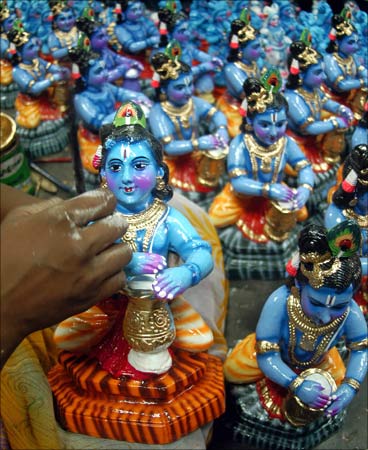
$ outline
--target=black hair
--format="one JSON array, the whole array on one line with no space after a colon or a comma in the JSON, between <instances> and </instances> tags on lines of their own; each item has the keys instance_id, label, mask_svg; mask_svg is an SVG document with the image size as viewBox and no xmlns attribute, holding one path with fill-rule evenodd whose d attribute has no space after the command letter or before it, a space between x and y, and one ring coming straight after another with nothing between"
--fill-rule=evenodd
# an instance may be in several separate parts
<instances>
[{"instance_id":1,"label":"black hair","mask_svg":"<svg viewBox=\"0 0 368 450\"><path fill-rule=\"evenodd\" d=\"M93 51L89 51L83 48L73 47L68 51L68 55L71 61L77 64L79 68L80 74L86 77L91 66L92 61L99 59L99 55ZM75 87L75 93L82 92L86 87L86 83L81 76L76 80Z\"/></svg>"},{"instance_id":2,"label":"black hair","mask_svg":"<svg viewBox=\"0 0 368 450\"><path fill-rule=\"evenodd\" d=\"M177 24L178 23L185 20L188 20L188 16L182 11L178 12L173 12L167 8L160 8L158 11L158 15L160 22L164 22L166 24L168 32L172 32ZM160 34L160 40L159 47L166 47L168 44L168 38L167 34Z\"/></svg>"},{"instance_id":3,"label":"black hair","mask_svg":"<svg viewBox=\"0 0 368 450\"><path fill-rule=\"evenodd\" d=\"M341 34L340 36L336 35L335 40L330 39L330 41L326 49L327 54L328 53L333 53L338 51L338 46L336 42L336 40L341 40L349 34ZM331 19L331 26L336 29L339 25L343 24L346 20L339 14L334 14ZM355 27L351 24L351 26L355 32L357 31Z\"/></svg>"},{"instance_id":4,"label":"black hair","mask_svg":"<svg viewBox=\"0 0 368 450\"><path fill-rule=\"evenodd\" d=\"M231 40L233 36L234 35L238 36L239 31L243 29L245 25L244 21L243 21L239 19L236 19L231 22L231 27L228 40L228 44L230 45ZM240 48L232 48L230 47L227 59L228 62L235 62L240 60L241 58L241 52ZM248 41L243 44L243 48L247 43L252 41ZM255 29L255 33L258 34L258 33Z\"/></svg>"},{"instance_id":5,"label":"black hair","mask_svg":"<svg viewBox=\"0 0 368 450\"><path fill-rule=\"evenodd\" d=\"M85 34L90 38L96 30L97 31L102 25L102 24L89 19L86 17L81 17L76 20L76 25L79 31L83 32Z\"/></svg>"},{"instance_id":6,"label":"black hair","mask_svg":"<svg viewBox=\"0 0 368 450\"><path fill-rule=\"evenodd\" d=\"M294 90L301 86L302 82L301 78L300 78L299 74L292 74L290 71L290 67L292 63L293 59L294 59L303 64L306 62L301 58L301 54L307 49L307 45L301 41L296 41L291 43L289 49L289 53L287 59L287 65L289 70L289 74L287 79L286 88ZM322 55L316 51L318 59L322 59ZM304 70L311 66L307 66ZM301 68L300 71L303 71Z\"/></svg>"},{"instance_id":7,"label":"black hair","mask_svg":"<svg viewBox=\"0 0 368 450\"><path fill-rule=\"evenodd\" d=\"M164 190L157 190L156 187L153 191L153 195L165 201L169 201L172 197L173 193L172 187L168 184L169 178L169 171L168 167L164 161L164 154L163 147L160 141L156 138L145 128L139 124L133 125L126 125L117 127L112 124L102 125L100 132L100 137L102 145L102 149L101 168L105 165L107 150L106 145L110 139L116 142L127 142L130 144L146 141L151 150L152 154L158 165L162 168L164 173L163 178L165 185Z\"/></svg>"}]
</instances>

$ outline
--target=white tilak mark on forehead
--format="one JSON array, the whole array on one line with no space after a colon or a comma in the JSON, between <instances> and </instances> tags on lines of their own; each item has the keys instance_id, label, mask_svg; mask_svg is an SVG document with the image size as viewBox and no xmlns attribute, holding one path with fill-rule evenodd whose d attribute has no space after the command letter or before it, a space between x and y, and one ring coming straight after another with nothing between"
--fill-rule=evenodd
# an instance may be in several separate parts
<instances>
[{"instance_id":1,"label":"white tilak mark on forehead","mask_svg":"<svg viewBox=\"0 0 368 450\"><path fill-rule=\"evenodd\" d=\"M277 117L276 111L275 113L274 111L271 115L271 119L273 123L276 123Z\"/></svg>"},{"instance_id":2,"label":"white tilak mark on forehead","mask_svg":"<svg viewBox=\"0 0 368 450\"><path fill-rule=\"evenodd\" d=\"M125 144L122 144L121 149L121 156L123 160L125 160L130 156L131 150L129 146L130 145L126 146Z\"/></svg>"},{"instance_id":3,"label":"white tilak mark on forehead","mask_svg":"<svg viewBox=\"0 0 368 450\"><path fill-rule=\"evenodd\" d=\"M330 307L334 306L336 300L336 296L333 296L329 294L327 297L326 302L326 306Z\"/></svg>"}]
</instances>

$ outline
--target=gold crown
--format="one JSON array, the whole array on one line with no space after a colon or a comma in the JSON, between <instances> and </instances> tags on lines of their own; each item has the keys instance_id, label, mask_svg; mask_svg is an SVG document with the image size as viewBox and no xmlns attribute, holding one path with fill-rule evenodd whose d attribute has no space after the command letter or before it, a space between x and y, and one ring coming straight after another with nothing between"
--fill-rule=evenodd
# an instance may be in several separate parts
<instances>
[{"instance_id":1,"label":"gold crown","mask_svg":"<svg viewBox=\"0 0 368 450\"><path fill-rule=\"evenodd\" d=\"M319 59L321 58L321 56L316 50L309 46L306 46L303 52L298 55L297 55L296 59L298 60L299 64L301 70L304 70L311 65L317 64Z\"/></svg>"},{"instance_id":2,"label":"gold crown","mask_svg":"<svg viewBox=\"0 0 368 450\"><path fill-rule=\"evenodd\" d=\"M178 78L179 74L180 67L180 62L178 61L179 60L167 58L169 59L158 68L156 70L162 80L172 79L175 80Z\"/></svg>"},{"instance_id":3,"label":"gold crown","mask_svg":"<svg viewBox=\"0 0 368 450\"><path fill-rule=\"evenodd\" d=\"M300 253L300 268L302 273L308 280L311 286L316 289L320 288L323 285L325 278L335 273L339 270L341 266L341 262L339 258L334 258L330 252L327 252L323 254L316 252L311 252L307 253ZM312 263L313 265L311 269L308 268L304 265L307 263Z\"/></svg>"},{"instance_id":4,"label":"gold crown","mask_svg":"<svg viewBox=\"0 0 368 450\"><path fill-rule=\"evenodd\" d=\"M270 105L273 101L273 95L271 91L268 91L262 86L259 92L252 92L247 98L247 104L248 102L247 110L252 113L255 111L258 113L262 113L266 110L268 105Z\"/></svg>"},{"instance_id":5,"label":"gold crown","mask_svg":"<svg viewBox=\"0 0 368 450\"><path fill-rule=\"evenodd\" d=\"M30 33L26 32L23 27L21 23L19 23L16 21L12 29L13 32L10 41L17 47L23 45L27 42L28 42L30 37Z\"/></svg>"},{"instance_id":6,"label":"gold crown","mask_svg":"<svg viewBox=\"0 0 368 450\"><path fill-rule=\"evenodd\" d=\"M52 15L55 17L56 16L60 14L63 10L67 9L67 4L62 0L54 4L51 8Z\"/></svg>"},{"instance_id":7,"label":"gold crown","mask_svg":"<svg viewBox=\"0 0 368 450\"><path fill-rule=\"evenodd\" d=\"M336 24L335 30L336 28L336 36L339 38L341 38L345 36L349 36L355 31L354 27L350 21L346 21L346 20L341 23L337 25Z\"/></svg>"},{"instance_id":8,"label":"gold crown","mask_svg":"<svg viewBox=\"0 0 368 450\"><path fill-rule=\"evenodd\" d=\"M246 25L237 32L238 39L240 44L243 44L249 41L255 40L256 36L256 32L254 28L249 24L244 24Z\"/></svg>"}]
</instances>

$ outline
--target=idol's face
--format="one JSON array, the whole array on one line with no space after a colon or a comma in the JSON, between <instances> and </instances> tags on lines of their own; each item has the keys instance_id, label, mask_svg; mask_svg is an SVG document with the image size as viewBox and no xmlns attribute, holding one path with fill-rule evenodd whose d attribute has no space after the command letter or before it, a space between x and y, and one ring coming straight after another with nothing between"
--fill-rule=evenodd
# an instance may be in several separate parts
<instances>
[{"instance_id":1,"label":"idol's face","mask_svg":"<svg viewBox=\"0 0 368 450\"><path fill-rule=\"evenodd\" d=\"M188 21L183 20L178 23L175 27L172 34L172 38L178 41L179 43L184 44L188 42L190 38L190 34L188 28Z\"/></svg>"},{"instance_id":2,"label":"idol's face","mask_svg":"<svg viewBox=\"0 0 368 450\"><path fill-rule=\"evenodd\" d=\"M14 24L14 22L16 19L16 15L14 14L10 14L8 18L3 21L3 28L5 32L7 32L11 30Z\"/></svg>"},{"instance_id":3,"label":"idol's face","mask_svg":"<svg viewBox=\"0 0 368 450\"><path fill-rule=\"evenodd\" d=\"M108 152L104 167L100 174L106 178L108 187L113 193L117 200L117 208L120 212L127 213L135 213L143 210L152 202L153 198L152 192L156 185L156 176L162 176L162 170L154 158L151 150L146 141L129 144L126 142L118 142L112 145Z\"/></svg>"},{"instance_id":4,"label":"idol's face","mask_svg":"<svg viewBox=\"0 0 368 450\"><path fill-rule=\"evenodd\" d=\"M22 60L28 61L37 58L39 53L40 47L40 43L38 39L39 38L33 37L25 44L24 45L21 53L22 57Z\"/></svg>"},{"instance_id":5,"label":"idol's face","mask_svg":"<svg viewBox=\"0 0 368 450\"><path fill-rule=\"evenodd\" d=\"M301 305L304 313L315 323L319 325L323 325L328 323L340 316L345 312L349 305L353 294L353 289L351 285L343 293L338 293L333 289L328 287L314 288L309 285L307 285L301 288Z\"/></svg>"},{"instance_id":6,"label":"idol's face","mask_svg":"<svg viewBox=\"0 0 368 450\"><path fill-rule=\"evenodd\" d=\"M127 20L131 21L135 21L141 18L143 14L143 4L139 1L135 2L132 2L128 7L126 11L126 16Z\"/></svg>"},{"instance_id":7,"label":"idol's face","mask_svg":"<svg viewBox=\"0 0 368 450\"><path fill-rule=\"evenodd\" d=\"M251 61L255 61L264 56L264 52L262 48L258 36L255 40L251 41L248 42L242 49L242 55L244 60Z\"/></svg>"},{"instance_id":8,"label":"idol's face","mask_svg":"<svg viewBox=\"0 0 368 450\"><path fill-rule=\"evenodd\" d=\"M321 86L323 82L324 82L326 78L322 62L318 62L317 64L312 65L308 67L304 74L303 79L303 85L308 88L313 89L313 88Z\"/></svg>"},{"instance_id":9,"label":"idol's face","mask_svg":"<svg viewBox=\"0 0 368 450\"><path fill-rule=\"evenodd\" d=\"M194 92L193 77L191 73L184 74L183 73L175 80L170 80L166 88L166 92L167 98L173 105L178 106L183 106L188 103Z\"/></svg>"},{"instance_id":10,"label":"idol's face","mask_svg":"<svg viewBox=\"0 0 368 450\"><path fill-rule=\"evenodd\" d=\"M274 110L266 110L264 113L258 114L254 117L252 121L254 133L255 136L260 143L266 146L270 146L276 142L285 135L287 126L287 118L285 108L278 111Z\"/></svg>"},{"instance_id":11,"label":"idol's face","mask_svg":"<svg viewBox=\"0 0 368 450\"><path fill-rule=\"evenodd\" d=\"M349 36L347 36L341 39L340 43L338 44L339 48L339 50L342 54L347 56L356 53L359 49L359 39L357 33L353 33Z\"/></svg>"},{"instance_id":12,"label":"idol's face","mask_svg":"<svg viewBox=\"0 0 368 450\"><path fill-rule=\"evenodd\" d=\"M106 28L105 27L101 27L94 32L91 37L91 46L93 50L97 50L98 51L107 48L109 39Z\"/></svg>"},{"instance_id":13,"label":"idol's face","mask_svg":"<svg viewBox=\"0 0 368 450\"><path fill-rule=\"evenodd\" d=\"M88 71L87 81L86 79L87 84L94 87L98 87L108 82L108 72L105 65L104 61L100 60L95 60L90 62L91 65Z\"/></svg>"},{"instance_id":14,"label":"idol's face","mask_svg":"<svg viewBox=\"0 0 368 450\"><path fill-rule=\"evenodd\" d=\"M66 11L62 11L56 18L55 21L57 28L61 30L62 31L66 32L70 31L75 24L75 17L72 11L73 10L64 10Z\"/></svg>"}]
</instances>

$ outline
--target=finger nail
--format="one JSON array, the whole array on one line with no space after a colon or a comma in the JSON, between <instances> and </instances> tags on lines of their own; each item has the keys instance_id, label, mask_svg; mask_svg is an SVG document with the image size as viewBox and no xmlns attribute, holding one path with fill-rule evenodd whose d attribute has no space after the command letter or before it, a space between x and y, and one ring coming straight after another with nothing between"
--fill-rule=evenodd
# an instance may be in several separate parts
<instances>
[{"instance_id":1,"label":"finger nail","mask_svg":"<svg viewBox=\"0 0 368 450\"><path fill-rule=\"evenodd\" d=\"M159 264L158 267L159 270L161 270L165 267L161 264Z\"/></svg>"},{"instance_id":2,"label":"finger nail","mask_svg":"<svg viewBox=\"0 0 368 450\"><path fill-rule=\"evenodd\" d=\"M173 294L169 294L167 298L171 300L174 298Z\"/></svg>"}]
</instances>

